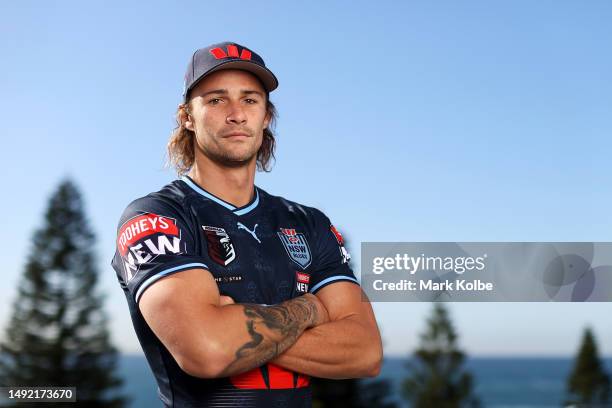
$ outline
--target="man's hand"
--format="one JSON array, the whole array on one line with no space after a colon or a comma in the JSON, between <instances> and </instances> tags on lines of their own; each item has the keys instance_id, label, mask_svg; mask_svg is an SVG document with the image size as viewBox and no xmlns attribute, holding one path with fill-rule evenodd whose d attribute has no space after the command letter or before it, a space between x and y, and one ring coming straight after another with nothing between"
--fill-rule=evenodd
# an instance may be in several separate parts
<instances>
[{"instance_id":1,"label":"man's hand","mask_svg":"<svg viewBox=\"0 0 612 408\"><path fill-rule=\"evenodd\" d=\"M317 317L313 325L315 327L326 323L330 321L330 317L327 309L318 297L309 293L302 295L302 296L307 298L315 304L317 309L316 317Z\"/></svg>"},{"instance_id":2,"label":"man's hand","mask_svg":"<svg viewBox=\"0 0 612 408\"><path fill-rule=\"evenodd\" d=\"M235 301L229 296L224 295L220 295L220 297L219 306L223 306L233 304L235 304Z\"/></svg>"}]
</instances>

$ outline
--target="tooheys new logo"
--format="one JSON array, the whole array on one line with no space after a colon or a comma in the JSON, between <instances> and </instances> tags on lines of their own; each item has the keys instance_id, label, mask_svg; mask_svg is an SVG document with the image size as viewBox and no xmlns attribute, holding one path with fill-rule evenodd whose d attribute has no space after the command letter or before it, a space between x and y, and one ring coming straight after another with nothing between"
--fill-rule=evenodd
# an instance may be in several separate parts
<instances>
[{"instance_id":1,"label":"tooheys new logo","mask_svg":"<svg viewBox=\"0 0 612 408\"><path fill-rule=\"evenodd\" d=\"M131 279L141 264L149 261L156 256L171 253L176 254L180 253L180 232L174 219L150 213L146 213L126 221L121 227L117 239L117 247L124 261L125 270L126 274L125 278L127 283Z\"/></svg>"},{"instance_id":2,"label":"tooheys new logo","mask_svg":"<svg viewBox=\"0 0 612 408\"><path fill-rule=\"evenodd\" d=\"M299 292L304 292L302 293L308 292L309 283L310 279L310 275L302 272L296 271L296 290Z\"/></svg>"}]
</instances>

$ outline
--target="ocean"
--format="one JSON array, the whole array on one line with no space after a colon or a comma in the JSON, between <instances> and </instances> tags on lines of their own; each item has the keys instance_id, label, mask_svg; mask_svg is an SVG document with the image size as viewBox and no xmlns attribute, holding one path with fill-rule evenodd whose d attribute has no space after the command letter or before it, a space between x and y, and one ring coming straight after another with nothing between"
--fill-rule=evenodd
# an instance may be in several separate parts
<instances>
[{"instance_id":1,"label":"ocean","mask_svg":"<svg viewBox=\"0 0 612 408\"><path fill-rule=\"evenodd\" d=\"M469 358L464 366L473 374L475 385L475 392L485 407L496 408L537 408L560 407L565 397L566 379L573 365L573 358L522 358L510 357L498 358ZM157 396L157 386L143 355L120 355L120 372L124 379L124 392L132 398L131 408L141 408L162 407L161 403ZM406 358L386 358L382 367L381 374L377 379L385 379L391 382L393 393L389 398L403 407L409 407L400 397L401 382L409 373L405 366ZM604 360L608 373L612 373L612 357Z\"/></svg>"}]
</instances>

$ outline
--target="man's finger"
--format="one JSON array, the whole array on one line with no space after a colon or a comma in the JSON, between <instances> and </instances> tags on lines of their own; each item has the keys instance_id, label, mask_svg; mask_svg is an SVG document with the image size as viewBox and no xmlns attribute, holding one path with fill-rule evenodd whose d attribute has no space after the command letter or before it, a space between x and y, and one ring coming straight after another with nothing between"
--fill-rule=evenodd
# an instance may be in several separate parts
<instances>
[{"instance_id":1,"label":"man's finger","mask_svg":"<svg viewBox=\"0 0 612 408\"><path fill-rule=\"evenodd\" d=\"M235 304L235 301L229 296L224 295L220 295L220 306L228 305L231 304Z\"/></svg>"}]
</instances>

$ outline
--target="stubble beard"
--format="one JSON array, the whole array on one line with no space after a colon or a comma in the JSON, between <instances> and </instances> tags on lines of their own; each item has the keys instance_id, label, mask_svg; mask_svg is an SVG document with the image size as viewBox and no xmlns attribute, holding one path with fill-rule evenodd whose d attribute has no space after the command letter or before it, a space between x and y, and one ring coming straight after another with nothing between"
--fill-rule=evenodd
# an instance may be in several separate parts
<instances>
[{"instance_id":1,"label":"stubble beard","mask_svg":"<svg viewBox=\"0 0 612 408\"><path fill-rule=\"evenodd\" d=\"M231 167L236 168L245 166L250 164L256 157L260 146L254 145L247 151L242 150L237 152L225 147L222 143L209 143L206 145L201 145L200 143L196 143L196 149L214 163L226 167Z\"/></svg>"}]
</instances>

